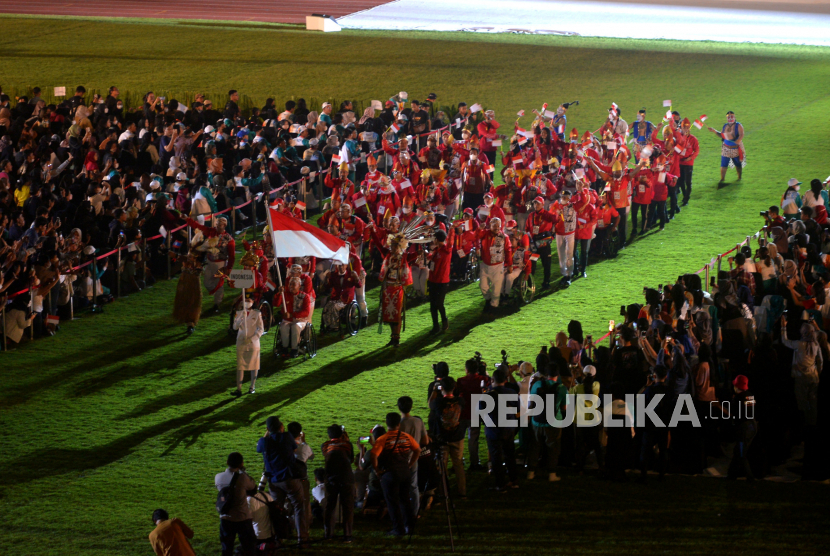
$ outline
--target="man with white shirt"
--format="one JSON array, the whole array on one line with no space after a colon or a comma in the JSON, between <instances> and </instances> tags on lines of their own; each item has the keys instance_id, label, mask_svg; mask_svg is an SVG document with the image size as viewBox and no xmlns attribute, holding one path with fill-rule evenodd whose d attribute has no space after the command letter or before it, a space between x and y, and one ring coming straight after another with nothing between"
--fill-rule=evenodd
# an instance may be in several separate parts
<instances>
[{"instance_id":1,"label":"man with white shirt","mask_svg":"<svg viewBox=\"0 0 830 556\"><path fill-rule=\"evenodd\" d=\"M132 141L135 136L135 134L137 127L135 122L128 122L125 130L121 133L118 139L118 143L120 144L124 141Z\"/></svg>"},{"instance_id":2,"label":"man with white shirt","mask_svg":"<svg viewBox=\"0 0 830 556\"><path fill-rule=\"evenodd\" d=\"M253 554L255 549L255 539L251 511L247 502L247 492L256 489L257 485L251 477L245 473L243 457L240 453L234 452L227 457L227 469L215 476L215 485L218 492L234 483L229 508L226 504L226 513L220 515L220 541L222 549L222 556L232 556L235 541L238 534L243 554Z\"/></svg>"}]
</instances>

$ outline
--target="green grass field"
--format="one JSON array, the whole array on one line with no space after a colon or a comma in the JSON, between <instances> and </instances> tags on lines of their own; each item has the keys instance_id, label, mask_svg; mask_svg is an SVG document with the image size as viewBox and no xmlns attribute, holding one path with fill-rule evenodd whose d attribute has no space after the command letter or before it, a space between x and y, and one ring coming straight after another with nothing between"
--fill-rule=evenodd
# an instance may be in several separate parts
<instances>
[{"instance_id":1,"label":"green grass field","mask_svg":"<svg viewBox=\"0 0 830 556\"><path fill-rule=\"evenodd\" d=\"M461 374L463 362L478 349L491 364L505 347L513 360L530 358L574 317L598 338L621 304L638 301L643 285L654 286L696 269L760 227L759 211L778 201L788 178L825 178L830 137L826 134L830 50L810 47L438 33L343 32L327 35L265 26L0 18L0 83L6 90L83 84L89 89L116 85L123 91L225 91L234 87L261 105L266 97L383 99L402 89L416 99L435 91L446 102L478 102L495 109L499 120L509 128L517 111L579 98L581 105L569 112L570 126L597 128L614 100L627 120L643 105L657 121L665 98L690 119L706 112L716 128L729 108L745 126L749 165L742 181L717 190L719 143L711 133L697 132L703 150L696 165L692 203L661 233L647 235L614 259L591 265L588 279L496 317L482 315L478 284L451 291L446 301L452 324L450 334L428 338L428 306L411 308L399 350L383 349L389 334L377 335L374 326L343 342L326 341L313 362L281 364L268 357L274 333L264 336L262 370L256 394L237 401L227 396L234 380L235 348L225 332L227 314L207 316L190 339L170 317L176 281L164 282L106 307L105 313L64 324L60 335L2 354L0 422L0 516L6 525L0 544L2 554L53 555L146 555L151 510L162 506L194 528L197 554L218 554L213 478L230 451L242 451L254 476L262 470L254 449L269 414L302 422L312 445L319 445L330 422L343 423L356 438L393 409L398 396L408 394L416 400L416 414L426 415L425 398L433 361L447 360L455 376ZM463 554L515 554L575 551L594 554L649 553L816 553L829 542L827 529L816 526L829 509L825 485L728 483L712 479L673 477L660 486L613 485L567 474L555 487L539 483L490 502L483 477L471 480L470 501L460 504ZM358 542L346 552L399 554L445 551L445 526L441 509L425 516L420 533L409 547L381 538L382 526L357 520ZM377 310L377 289L366 293L371 309Z\"/></svg>"}]
</instances>

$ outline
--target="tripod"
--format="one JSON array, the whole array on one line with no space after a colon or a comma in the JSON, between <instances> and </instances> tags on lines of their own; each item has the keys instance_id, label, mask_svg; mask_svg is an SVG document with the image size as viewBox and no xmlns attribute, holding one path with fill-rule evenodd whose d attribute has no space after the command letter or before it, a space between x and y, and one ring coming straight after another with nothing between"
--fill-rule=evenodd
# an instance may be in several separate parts
<instances>
[{"instance_id":1,"label":"tripod","mask_svg":"<svg viewBox=\"0 0 830 556\"><path fill-rule=\"evenodd\" d=\"M443 500L447 519L450 542L452 552L454 552L454 547L453 526L452 521L455 520L455 526L458 536L460 536L460 528L449 488L446 465L443 456L443 449L441 444L437 444L434 449L434 454L438 467L441 483L440 485L443 490ZM450 508L452 508L452 520L450 516Z\"/></svg>"}]
</instances>

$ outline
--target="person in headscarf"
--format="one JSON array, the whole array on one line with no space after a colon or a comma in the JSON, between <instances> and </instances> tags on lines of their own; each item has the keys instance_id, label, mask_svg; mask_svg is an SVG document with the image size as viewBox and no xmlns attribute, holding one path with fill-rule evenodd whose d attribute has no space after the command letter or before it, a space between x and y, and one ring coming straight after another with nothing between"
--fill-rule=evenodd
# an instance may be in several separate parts
<instances>
[{"instance_id":1,"label":"person in headscarf","mask_svg":"<svg viewBox=\"0 0 830 556\"><path fill-rule=\"evenodd\" d=\"M800 330L801 338L797 341L789 339L787 335L787 320L785 315L781 320L782 325L781 340L784 345L793 350L791 373L795 383L795 392L798 409L802 412L806 425L815 425L817 417L817 393L819 378L823 364L822 354L816 336L816 329L808 322L802 324Z\"/></svg>"}]
</instances>

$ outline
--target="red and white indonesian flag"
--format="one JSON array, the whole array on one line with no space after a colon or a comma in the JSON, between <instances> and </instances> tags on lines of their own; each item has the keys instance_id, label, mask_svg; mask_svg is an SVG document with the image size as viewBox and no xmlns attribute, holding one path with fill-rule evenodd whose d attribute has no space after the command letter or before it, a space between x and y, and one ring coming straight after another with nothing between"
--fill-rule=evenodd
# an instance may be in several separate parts
<instances>
[{"instance_id":1,"label":"red and white indonesian flag","mask_svg":"<svg viewBox=\"0 0 830 556\"><path fill-rule=\"evenodd\" d=\"M271 230L275 252L275 256L283 258L292 257L304 257L313 256L319 259L332 259L347 265L349 258L349 249L345 242L334 236L312 225L284 214L272 208L269 208Z\"/></svg>"}]
</instances>

